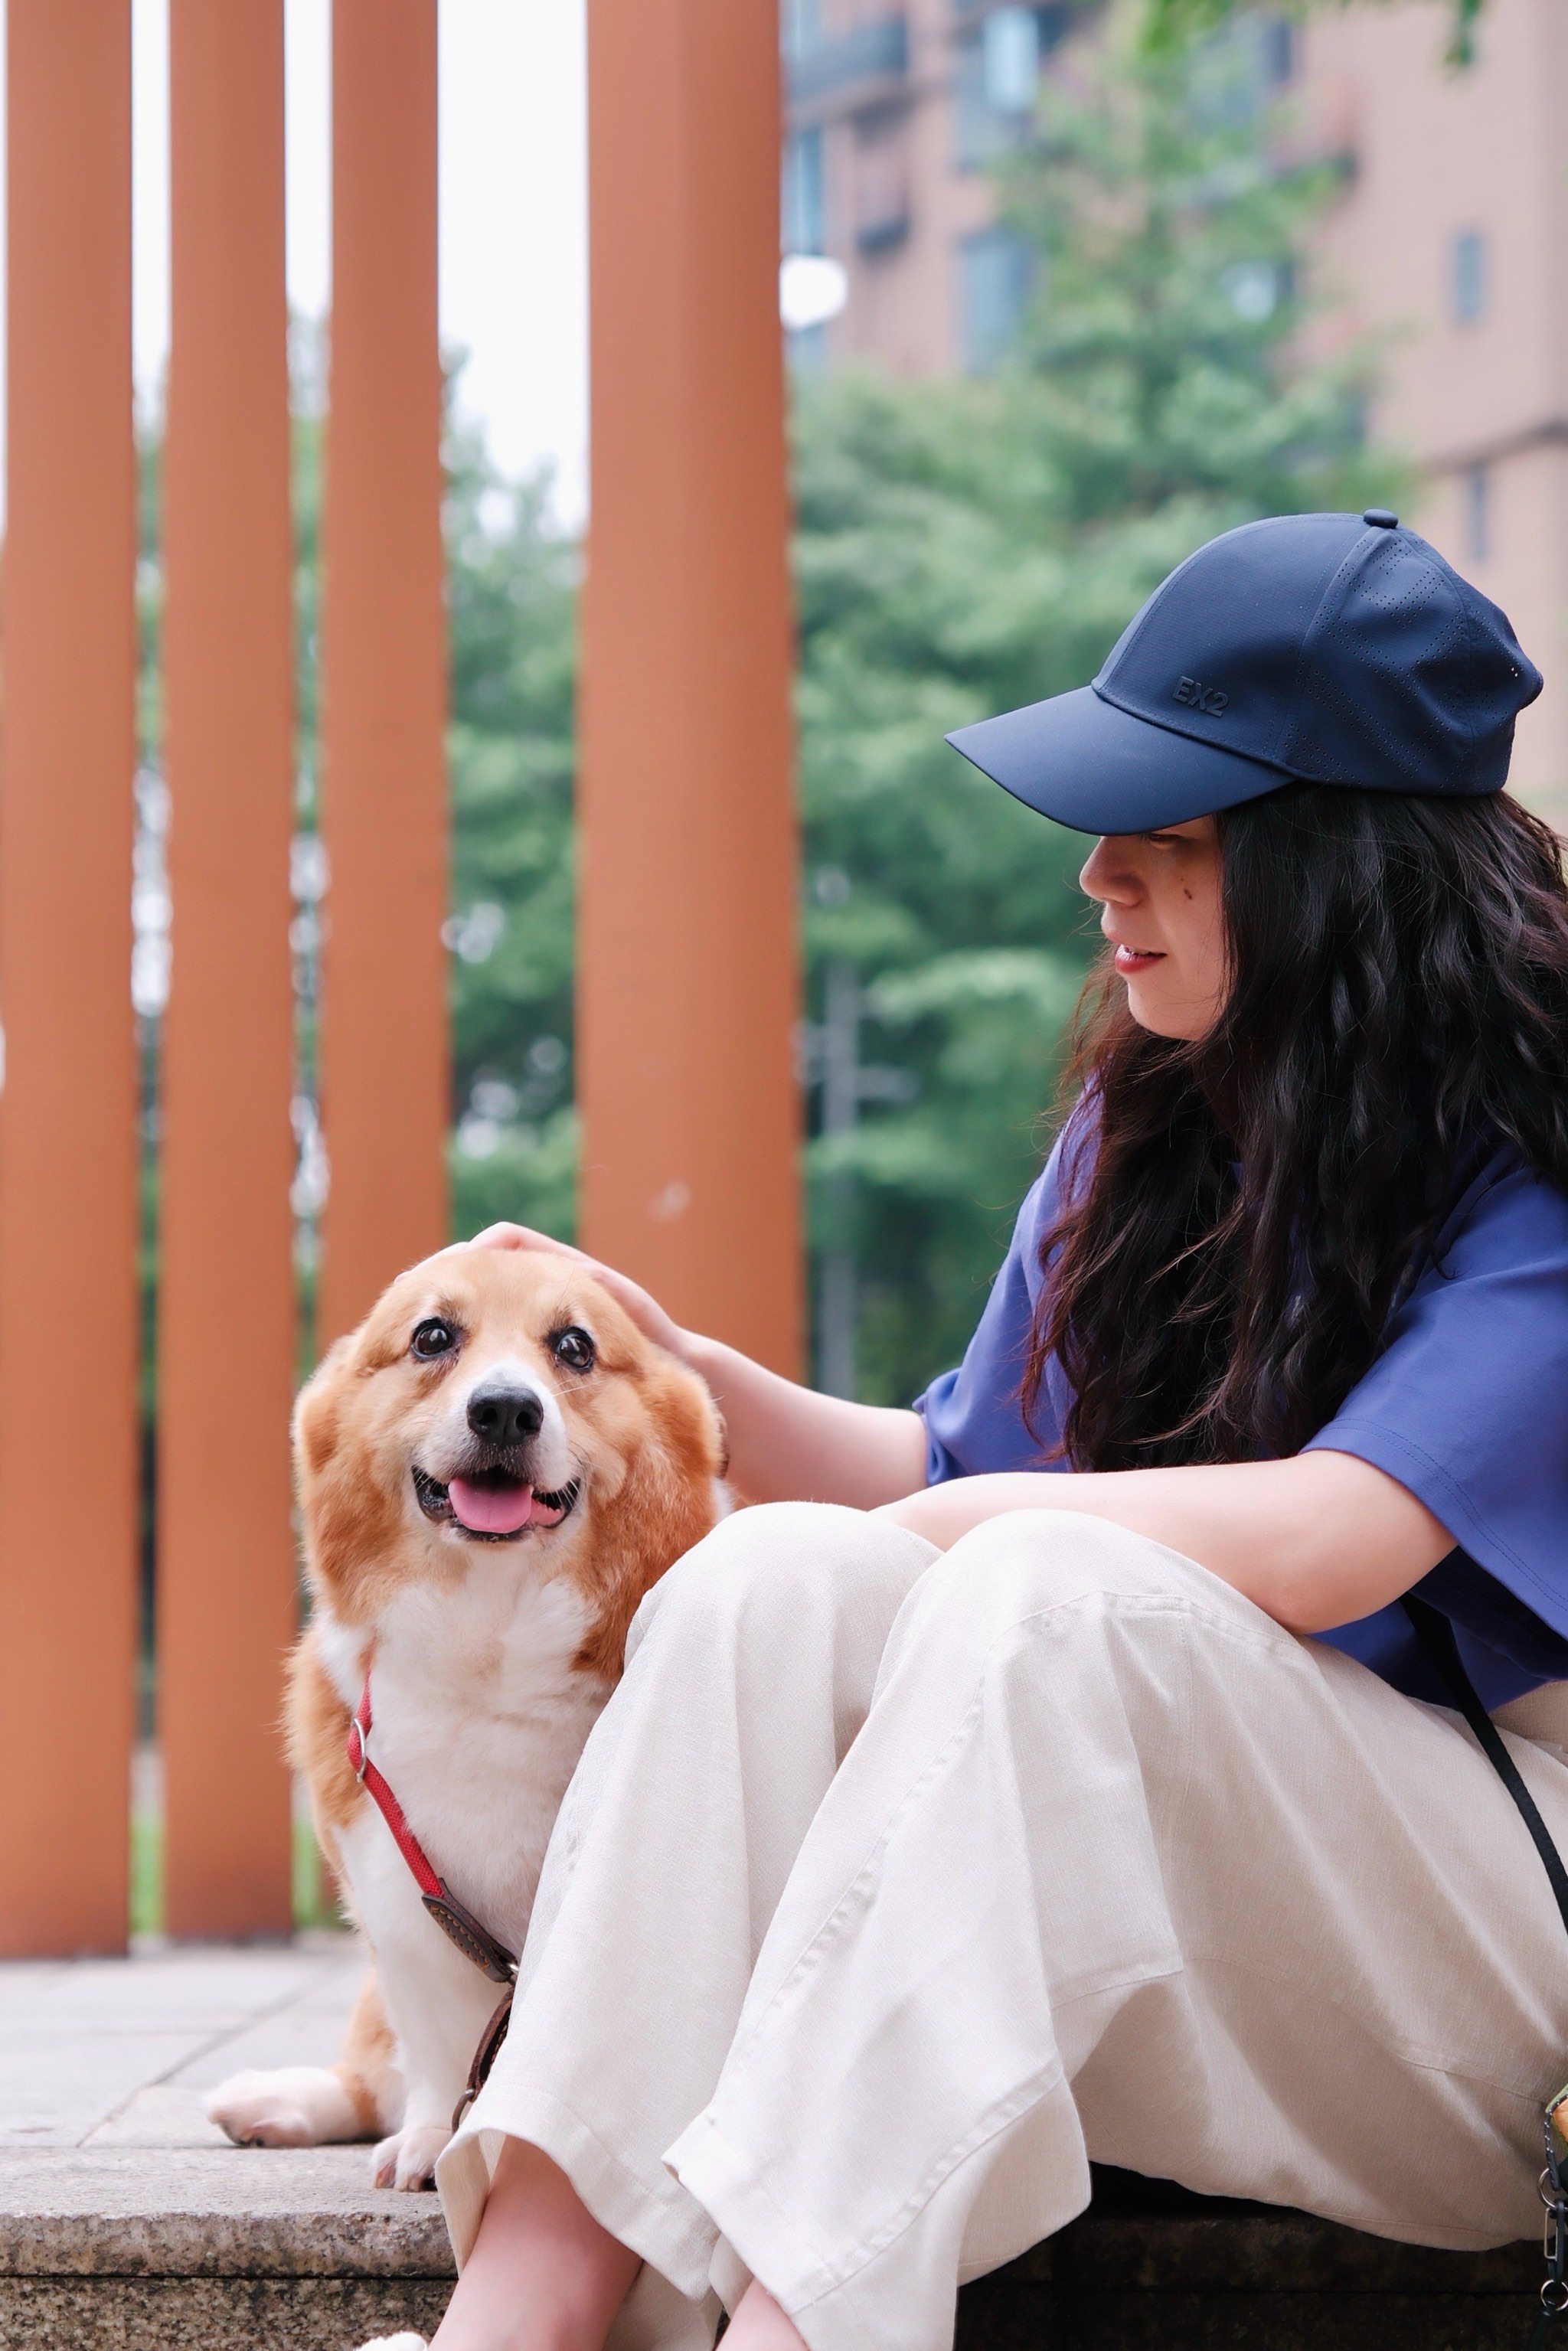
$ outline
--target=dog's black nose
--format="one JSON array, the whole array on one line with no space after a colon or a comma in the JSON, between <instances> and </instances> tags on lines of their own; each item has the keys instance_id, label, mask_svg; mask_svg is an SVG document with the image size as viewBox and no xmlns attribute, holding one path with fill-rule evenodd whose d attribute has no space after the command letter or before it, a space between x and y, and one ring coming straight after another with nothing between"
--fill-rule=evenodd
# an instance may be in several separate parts
<instances>
[{"instance_id":1,"label":"dog's black nose","mask_svg":"<svg viewBox=\"0 0 1568 2351\"><path fill-rule=\"evenodd\" d=\"M542 1426L545 1406L538 1394L532 1388L493 1382L476 1387L469 1398L466 1416L471 1432L486 1443L500 1447L512 1447L538 1434Z\"/></svg>"}]
</instances>

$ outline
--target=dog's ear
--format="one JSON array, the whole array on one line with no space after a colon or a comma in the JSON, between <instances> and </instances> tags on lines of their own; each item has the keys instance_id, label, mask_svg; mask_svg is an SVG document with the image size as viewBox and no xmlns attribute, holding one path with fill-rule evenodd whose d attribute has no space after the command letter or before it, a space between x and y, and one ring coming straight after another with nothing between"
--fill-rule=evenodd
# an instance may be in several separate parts
<instances>
[{"instance_id":1,"label":"dog's ear","mask_svg":"<svg viewBox=\"0 0 1568 2351\"><path fill-rule=\"evenodd\" d=\"M595 1509L591 1544L582 1570L597 1604L598 1623L576 1661L582 1667L613 1680L622 1669L626 1632L643 1597L675 1561L710 1531L722 1513L718 1498L723 1444L722 1423L703 1382L674 1362L661 1368L644 1390L646 1430L614 1499Z\"/></svg>"},{"instance_id":2,"label":"dog's ear","mask_svg":"<svg viewBox=\"0 0 1568 2351\"><path fill-rule=\"evenodd\" d=\"M295 1457L306 1572L313 1592L328 1598L338 1614L352 1620L371 1603L386 1563L395 1552L399 1527L401 1485L386 1477L365 1407L368 1398L354 1336L340 1340L328 1353L299 1395L294 1416Z\"/></svg>"},{"instance_id":3,"label":"dog's ear","mask_svg":"<svg viewBox=\"0 0 1568 2351\"><path fill-rule=\"evenodd\" d=\"M330 1459L340 1435L340 1417L336 1408L340 1377L353 1341L349 1335L335 1341L297 1397L293 1418L293 1438L298 1466L301 1475L319 1476Z\"/></svg>"}]
</instances>

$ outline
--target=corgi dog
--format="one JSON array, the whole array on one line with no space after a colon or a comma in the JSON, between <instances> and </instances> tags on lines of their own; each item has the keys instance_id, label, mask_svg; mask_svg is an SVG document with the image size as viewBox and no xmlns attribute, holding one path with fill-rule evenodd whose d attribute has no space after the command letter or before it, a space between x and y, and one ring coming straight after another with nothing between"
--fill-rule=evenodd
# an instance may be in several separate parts
<instances>
[{"instance_id":1,"label":"corgi dog","mask_svg":"<svg viewBox=\"0 0 1568 2351\"><path fill-rule=\"evenodd\" d=\"M311 1614L290 1661L287 1716L288 1753L308 1783L319 1839L374 1957L338 2065L238 2073L211 2094L208 2116L238 2143L291 2147L373 2137L376 2184L411 2189L428 2184L513 1956L521 1951L546 1844L585 1740L621 1672L628 1625L644 1593L727 1510L721 1422L704 1383L649 1342L593 1278L564 1256L466 1245L449 1249L397 1278L358 1331L333 1346L299 1396L293 1431Z\"/></svg>"}]
</instances>

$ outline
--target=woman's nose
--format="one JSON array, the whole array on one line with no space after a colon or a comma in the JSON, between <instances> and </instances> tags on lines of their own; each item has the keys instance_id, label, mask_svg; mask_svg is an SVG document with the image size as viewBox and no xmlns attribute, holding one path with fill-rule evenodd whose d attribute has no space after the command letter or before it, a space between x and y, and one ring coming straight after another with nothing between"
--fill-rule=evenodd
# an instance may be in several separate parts
<instances>
[{"instance_id":1,"label":"woman's nose","mask_svg":"<svg viewBox=\"0 0 1568 2351\"><path fill-rule=\"evenodd\" d=\"M1079 873L1080 886L1087 895L1103 902L1127 904L1138 897L1141 886L1135 865L1124 853L1129 844L1124 837L1101 837Z\"/></svg>"}]
</instances>

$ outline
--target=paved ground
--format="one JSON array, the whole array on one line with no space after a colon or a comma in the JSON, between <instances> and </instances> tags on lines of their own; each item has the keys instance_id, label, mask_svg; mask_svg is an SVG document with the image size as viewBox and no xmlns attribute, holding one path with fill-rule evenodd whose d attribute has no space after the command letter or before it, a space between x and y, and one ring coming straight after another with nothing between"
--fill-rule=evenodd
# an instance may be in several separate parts
<instances>
[{"instance_id":1,"label":"paved ground","mask_svg":"<svg viewBox=\"0 0 1568 2351\"><path fill-rule=\"evenodd\" d=\"M351 1937L316 1936L277 1949L152 1949L130 1959L0 1964L0 2151L227 2148L227 2141L201 2114L204 2094L238 2066L332 2062L363 1965Z\"/></svg>"},{"instance_id":2,"label":"paved ground","mask_svg":"<svg viewBox=\"0 0 1568 2351\"><path fill-rule=\"evenodd\" d=\"M373 2189L365 2146L293 2151L234 2148L202 2115L204 2094L235 2068L332 2060L363 1966L352 1938L318 1935L277 1949L146 1949L129 1960L0 1964L0 2348L66 2344L122 2351L255 2343L259 2314L267 2345L335 2351L392 2325L430 2325L449 2291L450 2253L435 2198Z\"/></svg>"}]
</instances>

